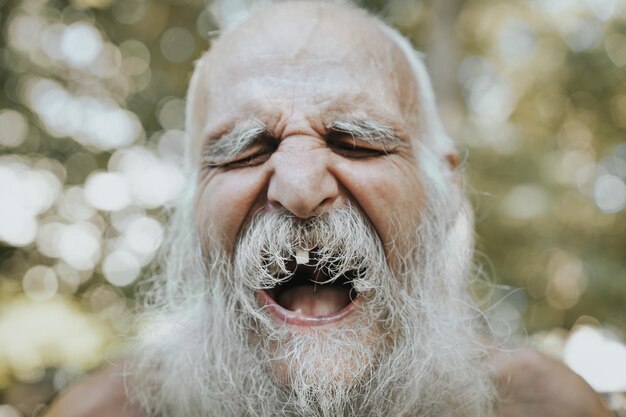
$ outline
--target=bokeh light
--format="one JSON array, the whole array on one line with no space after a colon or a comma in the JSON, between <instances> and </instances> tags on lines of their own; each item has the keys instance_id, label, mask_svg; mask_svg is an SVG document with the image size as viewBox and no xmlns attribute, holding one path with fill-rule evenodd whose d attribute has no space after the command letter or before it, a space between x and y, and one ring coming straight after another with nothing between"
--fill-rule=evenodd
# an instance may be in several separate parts
<instances>
[{"instance_id":1,"label":"bokeh light","mask_svg":"<svg viewBox=\"0 0 626 417\"><path fill-rule=\"evenodd\" d=\"M22 144L26 137L28 130L27 120L20 112L10 109L0 110L0 130L2 134L0 137L0 146L9 147L16 147Z\"/></svg>"},{"instance_id":2,"label":"bokeh light","mask_svg":"<svg viewBox=\"0 0 626 417\"><path fill-rule=\"evenodd\" d=\"M59 179L51 172L31 167L27 160L13 157L0 157L0 195L6 196L0 205L0 239L13 246L27 246L35 240L37 232L37 216L50 208L57 198L61 185Z\"/></svg>"},{"instance_id":3,"label":"bokeh light","mask_svg":"<svg viewBox=\"0 0 626 417\"><path fill-rule=\"evenodd\" d=\"M142 259L149 259L156 251L160 245L163 234L163 228L159 222L153 218L146 216L142 216L133 219L127 224L123 233L123 238L122 245L130 250Z\"/></svg>"},{"instance_id":4,"label":"bokeh light","mask_svg":"<svg viewBox=\"0 0 626 417\"><path fill-rule=\"evenodd\" d=\"M128 184L125 178L121 175L117 173L113 173L95 172L88 177L85 184L85 196L87 200L93 207L101 210L112 211L120 210L130 204L131 198Z\"/></svg>"},{"instance_id":5,"label":"bokeh light","mask_svg":"<svg viewBox=\"0 0 626 417\"><path fill-rule=\"evenodd\" d=\"M626 392L626 346L618 340L609 332L605 332L589 326L581 326L571 335L564 348L564 359L571 368L585 378L588 383L596 390L600 392Z\"/></svg>"},{"instance_id":6,"label":"bokeh light","mask_svg":"<svg viewBox=\"0 0 626 417\"><path fill-rule=\"evenodd\" d=\"M620 177L608 174L597 177L594 186L594 198L598 208L604 212L612 213L621 211L626 205L626 185Z\"/></svg>"},{"instance_id":7,"label":"bokeh light","mask_svg":"<svg viewBox=\"0 0 626 417\"><path fill-rule=\"evenodd\" d=\"M161 51L166 58L173 62L178 63L183 62L189 59L195 50L195 41L193 35L186 29L182 27L173 27L166 30L160 40Z\"/></svg>"},{"instance_id":8,"label":"bokeh light","mask_svg":"<svg viewBox=\"0 0 626 417\"><path fill-rule=\"evenodd\" d=\"M103 48L103 43L99 31L89 24L85 22L77 22L64 29L63 33L60 40L60 46L62 57L72 66L78 68L87 67L96 60Z\"/></svg>"},{"instance_id":9,"label":"bokeh light","mask_svg":"<svg viewBox=\"0 0 626 417\"><path fill-rule=\"evenodd\" d=\"M53 269L42 265L38 265L29 269L24 276L23 281L23 289L25 294L34 301L44 301L53 298L56 294L59 288L57 275Z\"/></svg>"},{"instance_id":10,"label":"bokeh light","mask_svg":"<svg viewBox=\"0 0 626 417\"><path fill-rule=\"evenodd\" d=\"M96 321L78 313L77 307L73 304L57 299L36 302L17 299L9 304L2 306L2 321L0 321L0 339L4 341L0 347L0 357L2 361L9 364L16 377L21 380L32 380L34 375L44 370L46 366L73 364L87 370L99 363L108 338L112 335L104 326Z\"/></svg>"},{"instance_id":11,"label":"bokeh light","mask_svg":"<svg viewBox=\"0 0 626 417\"><path fill-rule=\"evenodd\" d=\"M141 264L133 254L127 251L118 250L108 255L105 259L102 266L104 275L107 281L116 286L122 287L133 283L139 276L141 268Z\"/></svg>"},{"instance_id":12,"label":"bokeh light","mask_svg":"<svg viewBox=\"0 0 626 417\"><path fill-rule=\"evenodd\" d=\"M6 404L2 405L0 405L0 417L22 417L22 414L14 407L10 405Z\"/></svg>"}]
</instances>

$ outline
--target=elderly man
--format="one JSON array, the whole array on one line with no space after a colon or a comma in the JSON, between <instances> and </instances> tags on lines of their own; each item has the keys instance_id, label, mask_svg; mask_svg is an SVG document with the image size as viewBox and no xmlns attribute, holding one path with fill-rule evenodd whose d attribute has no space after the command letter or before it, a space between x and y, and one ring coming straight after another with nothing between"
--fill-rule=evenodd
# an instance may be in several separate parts
<instances>
[{"instance_id":1,"label":"elderly man","mask_svg":"<svg viewBox=\"0 0 626 417\"><path fill-rule=\"evenodd\" d=\"M461 192L462 180L453 143L442 130L424 66L407 41L381 21L350 5L315 1L290 1L258 7L229 27L197 65L189 90L187 116L188 160L192 172L187 193L173 219L161 273L148 292L147 318L133 356L71 390L50 411L50 416L157 416L166 417L237 416L514 416L609 416L598 397L582 380L561 365L532 352L498 353L483 328L481 315L468 295L472 248L471 216Z\"/></svg>"}]
</instances>

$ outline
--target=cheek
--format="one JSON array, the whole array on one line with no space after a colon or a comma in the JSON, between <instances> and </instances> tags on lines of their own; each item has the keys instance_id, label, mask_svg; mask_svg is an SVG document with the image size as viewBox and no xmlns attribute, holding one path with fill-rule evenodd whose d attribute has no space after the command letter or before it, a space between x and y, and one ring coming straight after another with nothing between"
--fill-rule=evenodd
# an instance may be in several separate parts
<instances>
[{"instance_id":1,"label":"cheek","mask_svg":"<svg viewBox=\"0 0 626 417\"><path fill-rule=\"evenodd\" d=\"M412 231L419 220L420 212L425 203L423 188L421 179L416 168L406 161L395 161L390 158L383 160L352 161L342 171L341 175L342 181L371 222L385 245L396 240L397 233Z\"/></svg>"},{"instance_id":2,"label":"cheek","mask_svg":"<svg viewBox=\"0 0 626 417\"><path fill-rule=\"evenodd\" d=\"M198 195L196 203L196 217L203 241L217 241L228 253L232 253L238 233L247 219L257 208L263 204L260 197L263 189L263 176L257 173L241 171L218 172L209 176L200 182Z\"/></svg>"}]
</instances>

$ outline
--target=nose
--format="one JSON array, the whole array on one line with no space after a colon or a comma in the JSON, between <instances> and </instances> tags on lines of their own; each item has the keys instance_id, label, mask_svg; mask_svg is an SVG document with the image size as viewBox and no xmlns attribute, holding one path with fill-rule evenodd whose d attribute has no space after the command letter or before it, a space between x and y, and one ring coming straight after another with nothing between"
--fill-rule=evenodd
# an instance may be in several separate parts
<instances>
[{"instance_id":1,"label":"nose","mask_svg":"<svg viewBox=\"0 0 626 417\"><path fill-rule=\"evenodd\" d=\"M282 151L278 150L272 157L274 171L269 183L267 198L270 204L281 206L299 218L308 218L320 214L334 206L340 196L340 186L337 179L330 170L330 160L323 150L299 150Z\"/></svg>"}]
</instances>

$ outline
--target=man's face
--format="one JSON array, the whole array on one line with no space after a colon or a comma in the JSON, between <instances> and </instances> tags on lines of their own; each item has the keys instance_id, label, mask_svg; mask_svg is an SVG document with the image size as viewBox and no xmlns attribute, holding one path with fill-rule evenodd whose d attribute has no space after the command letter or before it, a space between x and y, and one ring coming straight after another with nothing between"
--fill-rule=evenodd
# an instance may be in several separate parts
<instances>
[{"instance_id":1,"label":"man's face","mask_svg":"<svg viewBox=\"0 0 626 417\"><path fill-rule=\"evenodd\" d=\"M308 219L338 208L356 207L372 225L391 256L393 251L392 241L402 232L414 228L423 199L422 186L411 138L416 130L415 81L408 64L397 47L366 19L339 9L312 4L294 4L258 15L244 27L227 34L211 51L199 76L202 89L197 91L191 106L195 115L192 151L200 171L196 205L197 222L202 232L218 239L228 253L236 252L236 241L255 215L282 210L299 219ZM323 289L282 306L291 311L300 309L307 318L336 313L345 306L340 295ZM318 312L311 304L319 306Z\"/></svg>"}]
</instances>

